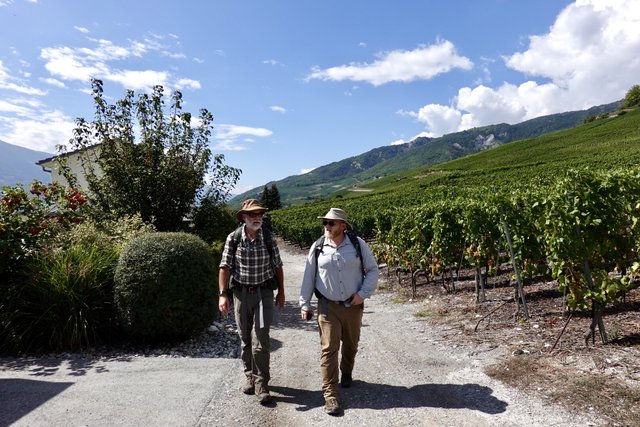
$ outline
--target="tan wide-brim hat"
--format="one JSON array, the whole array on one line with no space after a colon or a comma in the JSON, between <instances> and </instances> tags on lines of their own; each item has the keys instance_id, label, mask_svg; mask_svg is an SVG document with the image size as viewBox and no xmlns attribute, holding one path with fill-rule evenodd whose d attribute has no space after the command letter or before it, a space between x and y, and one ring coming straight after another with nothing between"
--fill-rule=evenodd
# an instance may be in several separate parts
<instances>
[{"instance_id":1,"label":"tan wide-brim hat","mask_svg":"<svg viewBox=\"0 0 640 427\"><path fill-rule=\"evenodd\" d=\"M331 208L325 216L321 216L317 217L320 219L333 220L337 220L342 221L346 223L348 229L352 230L352 225L348 222L347 217L347 215L345 211L339 208Z\"/></svg>"},{"instance_id":2,"label":"tan wide-brim hat","mask_svg":"<svg viewBox=\"0 0 640 427\"><path fill-rule=\"evenodd\" d=\"M258 200L254 199L248 199L243 202L242 207L236 214L237 221L243 222L243 218L242 215L246 213L263 213L269 210L261 206Z\"/></svg>"}]
</instances>

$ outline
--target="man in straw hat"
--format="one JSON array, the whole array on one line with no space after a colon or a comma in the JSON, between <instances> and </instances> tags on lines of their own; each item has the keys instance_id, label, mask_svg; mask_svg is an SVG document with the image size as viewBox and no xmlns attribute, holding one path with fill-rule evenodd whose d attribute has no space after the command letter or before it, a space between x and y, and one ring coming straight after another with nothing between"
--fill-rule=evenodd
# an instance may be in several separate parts
<instances>
[{"instance_id":1,"label":"man in straw hat","mask_svg":"<svg viewBox=\"0 0 640 427\"><path fill-rule=\"evenodd\" d=\"M228 313L230 304L229 298L233 296L234 312L241 341L241 356L247 381L242 390L247 394L256 394L261 405L271 401L268 385L270 378L270 326L273 318L274 300L274 290L278 289L275 298L275 307L281 310L285 303L283 266L275 238L269 230L263 227L263 215L267 210L254 199L243 201L242 207L236 214L237 219L243 224L235 231L227 235L219 270L219 310L225 317Z\"/></svg>"},{"instance_id":2,"label":"man in straw hat","mask_svg":"<svg viewBox=\"0 0 640 427\"><path fill-rule=\"evenodd\" d=\"M370 249L364 240L352 233L352 225L348 222L346 212L338 208L331 208L327 214L321 217L325 235L312 245L307 258L300 295L301 319L310 319L314 316L310 301L314 292L318 299L318 311L317 322L319 326L321 349L321 372L323 384L322 388L325 401L325 412L331 415L339 415L342 411L339 396L338 378L340 369L342 375L340 386L347 389L352 383L352 373L358 346L365 299L374 293L378 278L378 265ZM342 342L341 360L339 360L339 351Z\"/></svg>"}]
</instances>

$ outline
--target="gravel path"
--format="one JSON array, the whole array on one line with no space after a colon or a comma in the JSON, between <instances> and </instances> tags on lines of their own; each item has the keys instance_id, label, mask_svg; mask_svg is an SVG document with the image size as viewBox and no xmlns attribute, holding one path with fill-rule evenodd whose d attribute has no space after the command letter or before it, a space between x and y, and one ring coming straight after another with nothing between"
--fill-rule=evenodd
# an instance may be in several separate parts
<instances>
[{"instance_id":1,"label":"gravel path","mask_svg":"<svg viewBox=\"0 0 640 427\"><path fill-rule=\"evenodd\" d=\"M313 426L325 423L348 426L577 426L599 425L603 424L588 415L570 414L553 405L497 383L482 372L483 366L495 360L501 350L471 349L456 344L414 316L410 305L393 304L391 294L378 293L366 302L361 341L354 371L354 382L351 388L342 391L344 415L335 418L324 414L319 367L319 339L315 321L303 322L298 319L297 300L306 254L280 243L284 265L287 303L283 311L277 314L276 324L272 331L272 375L271 388L275 403L269 407L260 406L254 397L240 393L243 378L240 360L235 358L225 379L214 392L197 425Z\"/></svg>"}]
</instances>

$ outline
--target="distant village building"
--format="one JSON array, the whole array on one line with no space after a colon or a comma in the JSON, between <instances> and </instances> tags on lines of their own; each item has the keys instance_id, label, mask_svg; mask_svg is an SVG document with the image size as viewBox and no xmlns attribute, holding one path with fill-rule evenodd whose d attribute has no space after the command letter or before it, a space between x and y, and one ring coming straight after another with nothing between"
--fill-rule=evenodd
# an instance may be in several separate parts
<instances>
[{"instance_id":1,"label":"distant village building","mask_svg":"<svg viewBox=\"0 0 640 427\"><path fill-rule=\"evenodd\" d=\"M100 145L98 144L89 147L54 156L38 161L36 164L42 167L43 170L51 174L51 182L65 186L69 185L64 175L59 163L59 159L63 159L72 174L76 176L77 180L77 187L84 191L88 191L88 184L85 175L85 170L82 162L93 161L96 174L100 174L100 170L97 164L97 159L100 153Z\"/></svg>"}]
</instances>

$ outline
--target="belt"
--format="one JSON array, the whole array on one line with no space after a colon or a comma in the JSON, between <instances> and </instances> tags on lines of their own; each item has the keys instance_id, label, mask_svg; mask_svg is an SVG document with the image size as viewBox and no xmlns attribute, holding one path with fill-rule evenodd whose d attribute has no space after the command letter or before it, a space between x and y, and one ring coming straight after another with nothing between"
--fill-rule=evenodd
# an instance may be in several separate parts
<instances>
[{"instance_id":1,"label":"belt","mask_svg":"<svg viewBox=\"0 0 640 427\"><path fill-rule=\"evenodd\" d=\"M337 305L340 305L347 308L352 307L354 307L350 304L353 299L353 295L346 300L342 301L338 301L330 300L322 295L320 293L319 302L319 310L321 310L321 314L323 314L326 318L328 311L328 303L330 302ZM321 305L321 301L326 301L323 308Z\"/></svg>"},{"instance_id":2,"label":"belt","mask_svg":"<svg viewBox=\"0 0 640 427\"><path fill-rule=\"evenodd\" d=\"M234 279L232 280L233 284L233 288L234 287L245 289L248 293L255 294L258 290L260 288L264 288L268 285L269 281L269 280L266 281L259 284L253 285L246 285L239 282Z\"/></svg>"},{"instance_id":3,"label":"belt","mask_svg":"<svg viewBox=\"0 0 640 427\"><path fill-rule=\"evenodd\" d=\"M327 301L332 302L332 303L344 306L350 306L351 301L353 300L353 296L352 296L346 300L342 301L335 301L327 299Z\"/></svg>"},{"instance_id":4,"label":"belt","mask_svg":"<svg viewBox=\"0 0 640 427\"><path fill-rule=\"evenodd\" d=\"M265 324L264 319L264 309L262 299L262 294L261 292L266 281L261 284L257 285L244 285L234 280L232 280L235 289L238 289L241 294L239 297L243 299L246 302L245 296L249 293L250 294L258 294L259 304L259 312L258 325L260 329L264 328ZM247 311L246 305L247 304L243 305L244 309L242 315L245 319L246 323Z\"/></svg>"}]
</instances>

